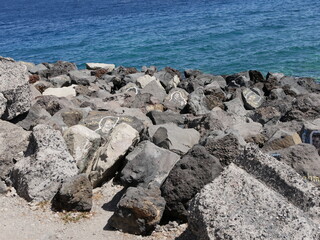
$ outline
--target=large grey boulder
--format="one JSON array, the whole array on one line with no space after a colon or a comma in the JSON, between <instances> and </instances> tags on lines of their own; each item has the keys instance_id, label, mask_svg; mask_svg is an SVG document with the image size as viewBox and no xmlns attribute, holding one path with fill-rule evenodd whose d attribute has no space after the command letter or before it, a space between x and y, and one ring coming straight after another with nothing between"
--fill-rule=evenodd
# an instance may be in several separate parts
<instances>
[{"instance_id":1,"label":"large grey boulder","mask_svg":"<svg viewBox=\"0 0 320 240\"><path fill-rule=\"evenodd\" d=\"M129 187L126 192L122 197L117 205L117 209L112 217L110 218L108 223L113 227L121 230L128 233L135 234L141 234L143 235L150 234L157 224L160 223L165 206L165 200L161 197L161 193L159 189L155 188L151 188L147 189L142 187Z\"/></svg>"},{"instance_id":2,"label":"large grey boulder","mask_svg":"<svg viewBox=\"0 0 320 240\"><path fill-rule=\"evenodd\" d=\"M77 70L77 66L73 63L64 61L57 61L56 63L50 64L45 64L48 69L46 70L41 71L41 75L44 77L48 78L66 74L71 71Z\"/></svg>"},{"instance_id":3,"label":"large grey boulder","mask_svg":"<svg viewBox=\"0 0 320 240\"><path fill-rule=\"evenodd\" d=\"M126 123L121 123L115 127L112 131L105 144L99 148L95 154L94 158L92 162L92 167L88 170L91 171L89 175L94 187L95 187L108 180L112 178L117 170L117 167L119 167L120 161L125 155L139 140L139 132Z\"/></svg>"},{"instance_id":4,"label":"large grey boulder","mask_svg":"<svg viewBox=\"0 0 320 240\"><path fill-rule=\"evenodd\" d=\"M90 211L92 207L92 191L93 189L91 183L85 174L80 174L67 179L61 186L59 190L56 194L52 200L52 205L53 209L60 211L64 210L69 211Z\"/></svg>"},{"instance_id":5,"label":"large grey boulder","mask_svg":"<svg viewBox=\"0 0 320 240\"><path fill-rule=\"evenodd\" d=\"M144 87L140 92L142 94L147 93L151 94L151 96L157 99L161 102L162 102L167 95L167 94L165 90L161 85L161 84L156 81L157 80L153 80L146 85Z\"/></svg>"},{"instance_id":6,"label":"large grey boulder","mask_svg":"<svg viewBox=\"0 0 320 240\"><path fill-rule=\"evenodd\" d=\"M204 186L212 181L217 177L218 177L223 169L218 159L209 154L207 150L203 146L195 145L188 153L181 158L170 172L166 180L161 188L162 195L166 201L166 209L164 214L166 218L173 220L179 220L185 222L187 221L187 211L189 202Z\"/></svg>"},{"instance_id":7,"label":"large grey boulder","mask_svg":"<svg viewBox=\"0 0 320 240\"><path fill-rule=\"evenodd\" d=\"M187 104L189 94L184 89L178 88L174 88L170 90L168 94L164 100L164 106L168 109L173 111L180 112Z\"/></svg>"},{"instance_id":8,"label":"large grey boulder","mask_svg":"<svg viewBox=\"0 0 320 240\"><path fill-rule=\"evenodd\" d=\"M86 68L90 70L95 70L103 68L104 69L108 71L109 72L113 71L115 67L115 65L113 64L97 63L86 63Z\"/></svg>"},{"instance_id":9,"label":"large grey boulder","mask_svg":"<svg viewBox=\"0 0 320 240\"><path fill-rule=\"evenodd\" d=\"M185 121L186 123L186 118L182 115L177 113L170 110L168 110L164 112L156 111L152 111L147 114L147 115L152 121L152 123L156 125L168 123L174 123L178 125L184 125Z\"/></svg>"},{"instance_id":10,"label":"large grey boulder","mask_svg":"<svg viewBox=\"0 0 320 240\"><path fill-rule=\"evenodd\" d=\"M48 121L51 117L50 113L45 110L44 108L37 104L34 104L30 109L27 115L23 120L18 122L17 125L22 127L23 129L28 130L32 130L32 128L39 124L43 124Z\"/></svg>"},{"instance_id":11,"label":"large grey boulder","mask_svg":"<svg viewBox=\"0 0 320 240\"><path fill-rule=\"evenodd\" d=\"M204 89L200 87L199 87L189 95L188 103L191 114L192 113L195 115L200 115L209 113L211 109L210 108L206 99L206 97L204 93Z\"/></svg>"},{"instance_id":12,"label":"large grey boulder","mask_svg":"<svg viewBox=\"0 0 320 240\"><path fill-rule=\"evenodd\" d=\"M69 76L67 75L62 75L54 77L48 79L48 80L53 86L58 87L58 88L67 86L71 85L71 80Z\"/></svg>"},{"instance_id":13,"label":"large grey boulder","mask_svg":"<svg viewBox=\"0 0 320 240\"><path fill-rule=\"evenodd\" d=\"M91 77L90 71L86 70L73 70L75 71L70 71L69 74L68 74L73 84L74 83L80 85L90 85L90 83L93 83L96 79L96 77L92 76Z\"/></svg>"},{"instance_id":14,"label":"large grey boulder","mask_svg":"<svg viewBox=\"0 0 320 240\"><path fill-rule=\"evenodd\" d=\"M90 162L95 152L99 148L101 141L101 136L95 132L81 125L74 125L66 130L63 134L65 140L69 151L75 160L80 173L84 173L87 169Z\"/></svg>"},{"instance_id":15,"label":"large grey boulder","mask_svg":"<svg viewBox=\"0 0 320 240\"><path fill-rule=\"evenodd\" d=\"M121 182L125 185L130 186L140 186L145 187L150 186L155 186L160 187L166 178L173 167L180 158L178 155L168 150L159 147L155 145L149 141L143 141L135 147L135 149L126 156L127 163L121 172L120 175Z\"/></svg>"},{"instance_id":16,"label":"large grey boulder","mask_svg":"<svg viewBox=\"0 0 320 240\"><path fill-rule=\"evenodd\" d=\"M20 127L8 122L0 120L0 179L6 179L14 165L14 163L20 159L23 155L27 148L29 144L29 140L30 132L25 131Z\"/></svg>"},{"instance_id":17,"label":"large grey boulder","mask_svg":"<svg viewBox=\"0 0 320 240\"><path fill-rule=\"evenodd\" d=\"M28 81L29 80L27 68L26 66L20 63L15 62L13 59L0 57L0 114L1 112L0 118L3 119L10 120L26 112L30 109L31 101L31 92ZM5 111L2 110L5 108Z\"/></svg>"},{"instance_id":18,"label":"large grey boulder","mask_svg":"<svg viewBox=\"0 0 320 240\"><path fill-rule=\"evenodd\" d=\"M47 125L41 125L34 127L30 144L26 156L17 162L14 167L11 175L11 179L16 190L19 195L29 201L46 201L51 200L58 190L61 183L69 177L76 175L78 171L75 160L72 157L68 151L66 144L60 132Z\"/></svg>"},{"instance_id":19,"label":"large grey boulder","mask_svg":"<svg viewBox=\"0 0 320 240\"><path fill-rule=\"evenodd\" d=\"M236 240L251 239L319 239L320 235L319 230L319 226L315 223L301 210L289 202L278 193L269 188L242 169L232 164L223 173L210 184L206 185L190 204L189 227L199 240L232 239Z\"/></svg>"},{"instance_id":20,"label":"large grey boulder","mask_svg":"<svg viewBox=\"0 0 320 240\"><path fill-rule=\"evenodd\" d=\"M73 85L68 87L54 88L48 88L41 94L44 95L52 95L58 97L74 97L76 96L75 85Z\"/></svg>"},{"instance_id":21,"label":"large grey boulder","mask_svg":"<svg viewBox=\"0 0 320 240\"><path fill-rule=\"evenodd\" d=\"M179 127L173 123L166 123L168 124L154 125L149 127L148 132L149 136L153 139L153 143L154 143L158 146L168 149L178 154L185 154L191 147L199 142L200 138L200 133L193 129L184 129Z\"/></svg>"}]
</instances>

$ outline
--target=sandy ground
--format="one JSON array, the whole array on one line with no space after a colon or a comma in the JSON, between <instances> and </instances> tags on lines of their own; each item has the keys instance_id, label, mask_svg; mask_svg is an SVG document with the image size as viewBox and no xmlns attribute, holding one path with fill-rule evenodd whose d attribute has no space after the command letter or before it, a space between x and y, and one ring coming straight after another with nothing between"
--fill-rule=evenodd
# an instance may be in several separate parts
<instances>
[{"instance_id":1,"label":"sandy ground","mask_svg":"<svg viewBox=\"0 0 320 240\"><path fill-rule=\"evenodd\" d=\"M94 190L93 204L93 208L90 214L76 213L77 214L51 212L49 203L34 204L26 202L25 200L16 195L14 189L3 196L0 193L0 239L13 240L67 240L71 239L84 240L122 240L133 239L152 240L159 239L168 240L172 239L183 240L189 240L191 238L186 230L186 225L169 224L165 226L158 226L151 236L144 237L124 233L112 230L108 225L108 220L112 215L117 203L122 195L122 187L116 186L109 182L102 187Z\"/></svg>"}]
</instances>

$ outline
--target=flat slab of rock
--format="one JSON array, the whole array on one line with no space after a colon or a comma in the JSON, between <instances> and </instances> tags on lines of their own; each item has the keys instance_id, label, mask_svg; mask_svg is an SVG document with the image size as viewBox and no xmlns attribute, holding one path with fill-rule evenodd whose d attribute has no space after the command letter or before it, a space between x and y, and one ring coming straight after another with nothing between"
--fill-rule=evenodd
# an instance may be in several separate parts
<instances>
[{"instance_id":1,"label":"flat slab of rock","mask_svg":"<svg viewBox=\"0 0 320 240\"><path fill-rule=\"evenodd\" d=\"M75 160L72 157L68 151L66 144L60 132L47 125L38 125L33 129L31 142L25 157L18 161L15 165L11 175L11 179L16 190L19 195L29 201L35 200L36 201L46 201L51 200L58 190L62 182L68 178L76 175L78 171Z\"/></svg>"},{"instance_id":2,"label":"flat slab of rock","mask_svg":"<svg viewBox=\"0 0 320 240\"><path fill-rule=\"evenodd\" d=\"M29 144L29 140L30 132L26 131L20 127L6 121L0 120L0 180L7 178L10 172L14 165L14 162L19 160L23 155L27 148Z\"/></svg>"},{"instance_id":3,"label":"flat slab of rock","mask_svg":"<svg viewBox=\"0 0 320 240\"><path fill-rule=\"evenodd\" d=\"M173 167L180 158L180 156L168 150L159 147L155 145L149 141L143 141L136 146L134 150L127 155L126 158L127 163L123 169L120 174L122 183L128 186L138 186L146 187L150 185L160 187L166 178Z\"/></svg>"},{"instance_id":4,"label":"flat slab of rock","mask_svg":"<svg viewBox=\"0 0 320 240\"><path fill-rule=\"evenodd\" d=\"M122 157L124 157L128 150L136 144L139 140L139 132L126 123L121 123L114 128L111 133L106 143L98 149L93 160L92 165L91 171L89 175L94 187L99 185L103 182L112 178L117 170L117 168Z\"/></svg>"},{"instance_id":5,"label":"flat slab of rock","mask_svg":"<svg viewBox=\"0 0 320 240\"><path fill-rule=\"evenodd\" d=\"M202 187L211 182L217 177L219 176L223 169L218 159L209 154L207 150L203 146L195 145L190 151L179 160L172 170L161 188L162 195L166 201L165 217L171 220L179 220L185 222L187 221L187 211L189 202L202 188Z\"/></svg>"},{"instance_id":6,"label":"flat slab of rock","mask_svg":"<svg viewBox=\"0 0 320 240\"><path fill-rule=\"evenodd\" d=\"M41 94L44 95L52 95L58 97L74 97L76 96L75 85L71 85L73 86L58 88L48 88Z\"/></svg>"},{"instance_id":7,"label":"flat slab of rock","mask_svg":"<svg viewBox=\"0 0 320 240\"><path fill-rule=\"evenodd\" d=\"M148 130L148 135L152 138L154 143L158 146L168 149L176 153L181 154L188 152L191 147L199 142L200 138L200 133L193 129L184 129L179 127L173 123L164 124L151 126L150 126Z\"/></svg>"},{"instance_id":8,"label":"flat slab of rock","mask_svg":"<svg viewBox=\"0 0 320 240\"><path fill-rule=\"evenodd\" d=\"M59 190L52 200L52 207L56 210L60 211L64 210L69 211L90 211L92 207L92 191L93 189L91 183L85 174L81 174L75 176L68 179L64 182Z\"/></svg>"},{"instance_id":9,"label":"flat slab of rock","mask_svg":"<svg viewBox=\"0 0 320 240\"><path fill-rule=\"evenodd\" d=\"M14 61L13 59L0 57L0 109L1 107L0 114L1 114L0 118L7 120L12 119L26 112L30 109L31 103L31 91L29 85L29 80L27 68L26 66L20 63ZM5 111L2 110L5 108Z\"/></svg>"},{"instance_id":10,"label":"flat slab of rock","mask_svg":"<svg viewBox=\"0 0 320 240\"><path fill-rule=\"evenodd\" d=\"M122 197L117 206L118 208L110 219L109 223L113 228L119 229L125 232L133 234L140 234L145 235L150 233L160 221L165 207L165 200L161 197L161 193L159 189L148 189L141 187L133 188L135 187L129 187L126 192Z\"/></svg>"},{"instance_id":11,"label":"flat slab of rock","mask_svg":"<svg viewBox=\"0 0 320 240\"><path fill-rule=\"evenodd\" d=\"M238 240L251 239L319 239L320 235L319 230L319 225L315 224L303 211L291 204L279 194L272 190L249 174L245 171L231 164L226 171L212 182L204 187L191 203L190 207L189 226L199 240L230 239Z\"/></svg>"},{"instance_id":12,"label":"flat slab of rock","mask_svg":"<svg viewBox=\"0 0 320 240\"><path fill-rule=\"evenodd\" d=\"M105 69L109 72L113 71L115 67L115 65L113 64L97 63L86 63L86 68L90 70L94 70L101 69L101 68Z\"/></svg>"}]
</instances>

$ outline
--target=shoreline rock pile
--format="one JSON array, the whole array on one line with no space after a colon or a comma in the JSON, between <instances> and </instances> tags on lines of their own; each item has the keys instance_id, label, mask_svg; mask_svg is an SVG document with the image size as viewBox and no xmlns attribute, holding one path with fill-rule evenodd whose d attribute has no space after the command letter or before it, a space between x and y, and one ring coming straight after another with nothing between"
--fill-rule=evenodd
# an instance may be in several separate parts
<instances>
[{"instance_id":1,"label":"shoreline rock pile","mask_svg":"<svg viewBox=\"0 0 320 240\"><path fill-rule=\"evenodd\" d=\"M320 239L320 111L320 86L311 78L291 77L278 73L268 73L266 77L254 70L223 76L206 74L196 70L186 70L183 74L169 67L159 70L154 66L138 69L99 63L86 63L86 69L78 69L75 64L61 61L36 65L7 58L0 57L0 194L12 185L20 196L28 201L50 201L54 211L90 211L92 206L92 190L112 180L126 188L108 225L127 233L146 235L151 233L158 224L173 220L182 223L188 222L189 228L198 239Z\"/></svg>"}]
</instances>

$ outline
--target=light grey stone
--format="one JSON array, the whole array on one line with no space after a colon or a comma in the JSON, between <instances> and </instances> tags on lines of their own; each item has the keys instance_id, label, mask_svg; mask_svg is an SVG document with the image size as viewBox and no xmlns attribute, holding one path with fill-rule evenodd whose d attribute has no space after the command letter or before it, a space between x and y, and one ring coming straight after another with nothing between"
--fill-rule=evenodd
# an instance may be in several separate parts
<instances>
[{"instance_id":1,"label":"light grey stone","mask_svg":"<svg viewBox=\"0 0 320 240\"><path fill-rule=\"evenodd\" d=\"M164 103L165 107L173 111L179 111L183 109L187 104L189 93L184 90L185 89L178 88L175 88L171 89L166 97L165 96Z\"/></svg>"},{"instance_id":2,"label":"light grey stone","mask_svg":"<svg viewBox=\"0 0 320 240\"><path fill-rule=\"evenodd\" d=\"M16 190L19 195L29 201L50 201L57 192L62 182L68 178L77 174L78 170L75 161L68 151L66 144L60 132L47 125L40 124L33 128L32 139L25 157L18 161L15 165L11 175L11 179Z\"/></svg>"},{"instance_id":3,"label":"light grey stone","mask_svg":"<svg viewBox=\"0 0 320 240\"><path fill-rule=\"evenodd\" d=\"M41 94L44 95L52 95L58 97L75 97L76 95L75 86L77 85L72 85L68 87L54 88L48 88Z\"/></svg>"},{"instance_id":4,"label":"light grey stone","mask_svg":"<svg viewBox=\"0 0 320 240\"><path fill-rule=\"evenodd\" d=\"M96 81L96 77L90 75L90 71L86 70L72 70L74 71L70 71L68 74L73 84L74 83L80 85L90 85L90 83L92 83Z\"/></svg>"},{"instance_id":5,"label":"light grey stone","mask_svg":"<svg viewBox=\"0 0 320 240\"><path fill-rule=\"evenodd\" d=\"M113 71L115 67L115 65L113 64L97 63L86 63L86 68L90 70L94 70L101 69L101 68L105 69L109 72Z\"/></svg>"},{"instance_id":6,"label":"light grey stone","mask_svg":"<svg viewBox=\"0 0 320 240\"><path fill-rule=\"evenodd\" d=\"M52 85L59 88L71 85L71 80L69 76L67 75L61 75L59 76L53 77L48 79L49 82L53 84Z\"/></svg>"},{"instance_id":7,"label":"light grey stone","mask_svg":"<svg viewBox=\"0 0 320 240\"><path fill-rule=\"evenodd\" d=\"M10 120L26 112L30 109L31 101L31 92L28 81L29 80L27 68L26 66L20 63L15 62L13 59L0 57L0 92L5 99L7 100L5 112L2 114L1 118L6 120ZM2 97L2 104L4 101Z\"/></svg>"},{"instance_id":8,"label":"light grey stone","mask_svg":"<svg viewBox=\"0 0 320 240\"><path fill-rule=\"evenodd\" d=\"M249 89L250 88L245 88L242 92L242 96L244 101L245 107L250 110L252 109L256 109L256 108L260 107L264 100L263 96L259 89L255 88Z\"/></svg>"},{"instance_id":9,"label":"light grey stone","mask_svg":"<svg viewBox=\"0 0 320 240\"><path fill-rule=\"evenodd\" d=\"M201 191L193 200L190 205L189 226L199 240L231 239L235 240L254 239L319 239L320 235L319 230L319 225L314 222L301 210L292 204L288 203L286 199L253 177L245 171L231 164L222 174L211 183L205 186Z\"/></svg>"}]
</instances>

